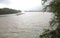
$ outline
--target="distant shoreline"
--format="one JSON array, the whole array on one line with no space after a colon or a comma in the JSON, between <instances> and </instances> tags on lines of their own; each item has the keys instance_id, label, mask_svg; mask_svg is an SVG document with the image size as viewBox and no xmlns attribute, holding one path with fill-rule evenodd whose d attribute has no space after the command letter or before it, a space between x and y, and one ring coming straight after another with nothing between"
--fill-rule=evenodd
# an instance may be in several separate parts
<instances>
[{"instance_id":1,"label":"distant shoreline","mask_svg":"<svg viewBox=\"0 0 60 38\"><path fill-rule=\"evenodd\" d=\"M4 15L13 14L24 14L20 12L21 13L7 13L3 14L5 13L1 14L0 15Z\"/></svg>"}]
</instances>

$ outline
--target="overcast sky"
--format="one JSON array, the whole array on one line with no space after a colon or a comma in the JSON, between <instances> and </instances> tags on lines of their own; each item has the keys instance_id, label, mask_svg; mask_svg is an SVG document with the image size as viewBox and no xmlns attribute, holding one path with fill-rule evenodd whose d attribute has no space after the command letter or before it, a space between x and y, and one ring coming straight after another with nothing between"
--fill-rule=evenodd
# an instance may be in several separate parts
<instances>
[{"instance_id":1,"label":"overcast sky","mask_svg":"<svg viewBox=\"0 0 60 38\"><path fill-rule=\"evenodd\" d=\"M38 11L42 9L42 7L41 0L0 0L0 8L6 7L11 8L22 10L22 11L27 10L37 10Z\"/></svg>"}]
</instances>

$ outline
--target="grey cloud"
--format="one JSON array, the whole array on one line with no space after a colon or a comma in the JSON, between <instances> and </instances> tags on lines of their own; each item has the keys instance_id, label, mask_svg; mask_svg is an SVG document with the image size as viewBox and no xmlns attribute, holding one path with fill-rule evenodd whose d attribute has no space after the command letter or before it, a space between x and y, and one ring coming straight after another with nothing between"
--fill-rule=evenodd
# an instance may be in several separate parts
<instances>
[{"instance_id":1,"label":"grey cloud","mask_svg":"<svg viewBox=\"0 0 60 38\"><path fill-rule=\"evenodd\" d=\"M9 0L0 0L0 3L5 4L9 4Z\"/></svg>"}]
</instances>

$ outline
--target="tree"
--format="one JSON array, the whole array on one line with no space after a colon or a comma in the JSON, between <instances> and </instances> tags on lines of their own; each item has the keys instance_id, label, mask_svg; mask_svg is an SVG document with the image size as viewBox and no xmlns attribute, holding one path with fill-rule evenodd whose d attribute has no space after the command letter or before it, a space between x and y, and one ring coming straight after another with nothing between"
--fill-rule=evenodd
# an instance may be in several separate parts
<instances>
[{"instance_id":1,"label":"tree","mask_svg":"<svg viewBox=\"0 0 60 38\"><path fill-rule=\"evenodd\" d=\"M11 14L20 12L22 11L18 10L7 8L0 8L0 15L3 14Z\"/></svg>"},{"instance_id":2,"label":"tree","mask_svg":"<svg viewBox=\"0 0 60 38\"><path fill-rule=\"evenodd\" d=\"M52 28L55 26L56 26L58 27L54 30L55 29L50 30L50 29L45 30L43 34L39 36L41 37L39 38L60 38L60 0L53 0L48 4L50 5L46 5L44 9L45 9L45 12L47 8L48 9L49 7L49 11L54 13L55 17L54 15L54 19L50 22L51 29ZM47 0L41 0L44 1L43 5L47 2L49 1Z\"/></svg>"}]
</instances>

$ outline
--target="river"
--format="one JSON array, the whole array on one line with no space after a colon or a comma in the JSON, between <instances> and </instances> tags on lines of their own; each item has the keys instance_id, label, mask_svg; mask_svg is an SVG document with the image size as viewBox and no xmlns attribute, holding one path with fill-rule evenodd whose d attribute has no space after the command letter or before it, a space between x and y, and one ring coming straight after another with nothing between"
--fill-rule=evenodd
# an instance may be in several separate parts
<instances>
[{"instance_id":1,"label":"river","mask_svg":"<svg viewBox=\"0 0 60 38\"><path fill-rule=\"evenodd\" d=\"M39 36L43 31L43 29L47 29L49 25L49 21L50 21L52 17L52 13L49 13L45 12L46 13L39 12L22 12L25 14L19 15L17 16L16 14L12 14L4 15L0 15L0 38L39 38Z\"/></svg>"}]
</instances>

